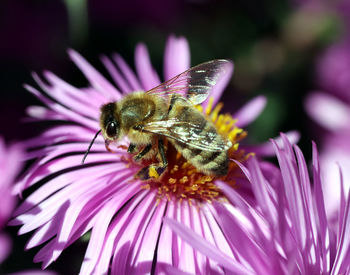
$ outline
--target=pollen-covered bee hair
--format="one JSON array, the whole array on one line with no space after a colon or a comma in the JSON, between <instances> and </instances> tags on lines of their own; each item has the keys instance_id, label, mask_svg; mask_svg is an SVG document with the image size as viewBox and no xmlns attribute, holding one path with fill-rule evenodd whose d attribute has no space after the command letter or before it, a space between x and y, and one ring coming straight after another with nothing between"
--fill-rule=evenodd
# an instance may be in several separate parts
<instances>
[{"instance_id":1,"label":"pollen-covered bee hair","mask_svg":"<svg viewBox=\"0 0 350 275\"><path fill-rule=\"evenodd\" d=\"M130 142L128 149L129 154L138 151L134 158L136 160L151 158L159 151L160 163L156 163L144 168L144 172L152 167L159 171L165 171L167 163L164 140L167 139L183 157L196 167L200 171L206 174L220 176L227 174L229 160L226 152L233 144L218 133L212 123L207 120L201 112L197 110L194 106L203 102L208 96L212 89L222 78L231 66L231 62L227 60L213 60L193 67L156 87L146 92L135 92L127 95L119 101L107 103L101 107L100 126L108 151L110 143L115 142L122 137L127 136ZM85 157L91 147L91 143Z\"/></svg>"}]
</instances>

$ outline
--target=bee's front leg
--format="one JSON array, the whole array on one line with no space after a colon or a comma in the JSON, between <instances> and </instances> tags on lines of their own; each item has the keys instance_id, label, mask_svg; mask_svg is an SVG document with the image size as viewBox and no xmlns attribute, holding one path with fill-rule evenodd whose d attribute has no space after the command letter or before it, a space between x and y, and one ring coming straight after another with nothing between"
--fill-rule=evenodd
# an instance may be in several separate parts
<instances>
[{"instance_id":1,"label":"bee's front leg","mask_svg":"<svg viewBox=\"0 0 350 275\"><path fill-rule=\"evenodd\" d=\"M131 142L127 150L128 153L133 153L136 147L136 145L132 143Z\"/></svg>"},{"instance_id":2,"label":"bee's front leg","mask_svg":"<svg viewBox=\"0 0 350 275\"><path fill-rule=\"evenodd\" d=\"M151 150L152 146L152 144L148 144L148 146L147 144L145 148L134 157L134 160L137 161L139 160L143 157Z\"/></svg>"}]
</instances>

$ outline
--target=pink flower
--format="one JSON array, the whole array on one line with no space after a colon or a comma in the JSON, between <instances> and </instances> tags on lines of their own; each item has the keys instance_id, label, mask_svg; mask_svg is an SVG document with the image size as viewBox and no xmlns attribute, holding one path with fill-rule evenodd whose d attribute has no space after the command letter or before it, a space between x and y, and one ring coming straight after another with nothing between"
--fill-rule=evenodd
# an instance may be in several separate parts
<instances>
[{"instance_id":1,"label":"pink flower","mask_svg":"<svg viewBox=\"0 0 350 275\"><path fill-rule=\"evenodd\" d=\"M343 101L331 95L317 91L310 93L305 102L305 108L309 115L320 125L324 128L322 138L322 149L320 153L320 161L323 168L322 174L324 178L323 185L326 194L325 199L327 213L331 216L337 215L338 206L338 202L340 198L341 181L338 176L338 166L342 167L345 191L350 190L350 146L348 141L350 136L350 105Z\"/></svg>"},{"instance_id":2,"label":"pink flower","mask_svg":"<svg viewBox=\"0 0 350 275\"><path fill-rule=\"evenodd\" d=\"M349 90L350 80L350 39L348 38L343 41L332 45L322 54L318 60L316 70L316 79L321 88L337 96L346 102L350 103L350 94Z\"/></svg>"},{"instance_id":3,"label":"pink flower","mask_svg":"<svg viewBox=\"0 0 350 275\"><path fill-rule=\"evenodd\" d=\"M257 204L253 205L245 200L233 189L223 183L219 184L233 205L214 203L211 210L216 212L217 222L228 240L227 245L222 247L216 245L214 240L204 239L200 236L185 226L169 218L165 218L165 228L170 228L200 253L212 259L222 267L222 274L233 272L237 274L349 274L350 252L350 239L348 235L350 228L350 196L345 196L343 188L339 192L338 211L339 215L336 222L336 227L330 226L326 214L318 156L315 143L313 145L312 184L305 160L301 151L297 145L292 146L282 134L284 150L273 141L280 168L275 168L276 177L266 177L263 173L268 163L259 164L255 158L250 158L247 162L247 166L240 165L250 182ZM203 223L203 231L208 230L207 225ZM341 172L338 170L338 177L341 178Z\"/></svg>"},{"instance_id":4,"label":"pink flower","mask_svg":"<svg viewBox=\"0 0 350 275\"><path fill-rule=\"evenodd\" d=\"M11 243L9 238L3 233L1 231L8 221L15 206L16 199L14 195L11 194L12 190L12 186L19 171L21 166L22 151L18 145L14 145L7 147L6 146L2 138L0 136L0 175L1 173L0 182L1 205L0 210L0 263L7 257L10 251Z\"/></svg>"},{"instance_id":5,"label":"pink flower","mask_svg":"<svg viewBox=\"0 0 350 275\"><path fill-rule=\"evenodd\" d=\"M350 147L348 141L350 137L350 47L349 33L347 31L342 34L341 39L327 48L319 57L316 64L316 79L319 90L312 91L307 97L305 101L305 108L310 117L323 128L318 130L317 136L320 142L320 163L323 168L322 173L324 178L323 185L325 196L325 201L327 214L335 219L338 214L338 202L340 198L341 181L338 176L338 166L342 167L345 192L350 189ZM349 18L349 1L341 1L336 3L337 9L343 16L344 31L348 29L345 25Z\"/></svg>"},{"instance_id":6,"label":"pink flower","mask_svg":"<svg viewBox=\"0 0 350 275\"><path fill-rule=\"evenodd\" d=\"M89 242L81 269L81 274L115 274L161 272L171 273L174 267L186 272L197 273L205 273L207 269L221 270L215 263L194 250L162 224L163 217L170 217L199 231L204 221L211 230L205 232L205 237L216 242L218 247L228 247L227 240L216 220L211 203L222 198L222 193L214 182L216 178L201 174L181 158L177 158L176 152L166 152L169 162L167 181L160 180L142 181L133 177L143 166L132 160L125 149L117 148L117 154L106 151L103 138L99 135L86 160L85 165L81 165L81 160L93 136L99 129L100 107L107 102L119 100L124 95L133 91L147 90L159 84L160 79L151 64L147 50L143 44L138 44L135 53L136 75L119 54L114 55L112 60L104 56L102 60L116 86L109 82L75 51L70 50L69 55L90 82L87 88L75 88L50 72L44 72L47 84L34 73L35 78L44 93L26 84L27 89L41 100L46 106L32 106L27 110L33 120L60 120L66 123L47 130L41 135L26 142L29 152L29 158L37 158L35 163L17 184L15 189L17 193L32 186L37 187L16 210L11 225L21 225L19 235L34 231L25 249L43 245L33 261L43 263L44 268L57 259L63 250L87 232L92 233ZM271 153L271 146L266 146L242 149L238 148L238 141L247 134L240 128L254 120L265 105L265 98L259 97L253 100L234 115L238 122L229 115L220 115L220 104L216 105L232 72L232 65L230 65L221 81L217 84L211 94L212 99L203 103L202 108L221 132L229 137L236 145L229 150L229 155L239 161L246 161L248 149L265 154ZM168 79L186 70L190 66L188 44L184 38L169 37L166 47L164 61L164 80ZM228 183L241 186L242 193L250 194L247 182L235 163L230 163L230 173L223 179Z\"/></svg>"}]
</instances>

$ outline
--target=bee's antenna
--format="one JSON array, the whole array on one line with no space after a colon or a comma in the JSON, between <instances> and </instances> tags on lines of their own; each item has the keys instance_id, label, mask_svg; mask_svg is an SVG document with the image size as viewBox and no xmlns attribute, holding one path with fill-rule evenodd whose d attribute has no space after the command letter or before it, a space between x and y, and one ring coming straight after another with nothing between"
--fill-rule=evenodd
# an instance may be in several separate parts
<instances>
[{"instance_id":1,"label":"bee's antenna","mask_svg":"<svg viewBox=\"0 0 350 275\"><path fill-rule=\"evenodd\" d=\"M92 146L95 140L102 130L100 129L95 135L91 142L90 143L88 148L84 155L83 159L82 160L82 165L83 165L86 158L89 153Z\"/></svg>"}]
</instances>

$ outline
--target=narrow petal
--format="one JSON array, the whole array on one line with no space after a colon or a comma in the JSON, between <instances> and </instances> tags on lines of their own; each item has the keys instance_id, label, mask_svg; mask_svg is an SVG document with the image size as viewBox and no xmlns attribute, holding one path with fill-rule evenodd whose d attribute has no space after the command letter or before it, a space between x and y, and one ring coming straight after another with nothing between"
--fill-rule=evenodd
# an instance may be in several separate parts
<instances>
[{"instance_id":1,"label":"narrow petal","mask_svg":"<svg viewBox=\"0 0 350 275\"><path fill-rule=\"evenodd\" d=\"M350 189L347 196L347 200L343 219L343 225L340 238L339 245L337 249L337 252L334 264L332 269L331 274L346 274L349 272L350 252L350 198Z\"/></svg>"},{"instance_id":2,"label":"narrow petal","mask_svg":"<svg viewBox=\"0 0 350 275\"><path fill-rule=\"evenodd\" d=\"M318 223L317 227L319 231L320 239L320 246L322 254L323 255L322 260L323 270L330 271L330 250L331 252L330 244L330 240L328 223L325 208L324 197L324 193L322 189L322 185L320 167L318 153L317 148L315 143L313 141L312 146L313 158L313 176L314 194L314 198L316 205L316 209L315 213L314 218Z\"/></svg>"},{"instance_id":3,"label":"narrow petal","mask_svg":"<svg viewBox=\"0 0 350 275\"><path fill-rule=\"evenodd\" d=\"M220 187L228 198L242 213L252 224L252 225L255 229L255 233L260 242L263 243L265 238L261 229L261 228L252 214L253 212L254 214L254 208L246 201L243 198L240 194L226 184L222 182L218 182L219 187Z\"/></svg>"},{"instance_id":4,"label":"narrow petal","mask_svg":"<svg viewBox=\"0 0 350 275\"><path fill-rule=\"evenodd\" d=\"M339 210L338 217L339 221L338 228L337 242L337 246L339 246L341 234L341 231L343 227L344 217L345 217L346 203L346 197L344 189L344 181L343 174L342 170L340 166L338 166L339 171L340 183L340 191Z\"/></svg>"},{"instance_id":5,"label":"narrow petal","mask_svg":"<svg viewBox=\"0 0 350 275\"><path fill-rule=\"evenodd\" d=\"M265 96L259 96L254 98L243 106L241 109L236 112L233 116L237 121L236 125L239 127L244 127L248 125L256 119L261 113L264 109L266 105L267 100Z\"/></svg>"},{"instance_id":6,"label":"narrow petal","mask_svg":"<svg viewBox=\"0 0 350 275\"><path fill-rule=\"evenodd\" d=\"M184 271L192 273L196 273L196 261L193 248L187 241L182 239L182 241L180 246L180 257L179 268ZM183 225L189 227L187 228L191 228L191 223L189 210L189 206L187 201L184 201L178 209L180 213L178 217L178 219Z\"/></svg>"},{"instance_id":7,"label":"narrow petal","mask_svg":"<svg viewBox=\"0 0 350 275\"><path fill-rule=\"evenodd\" d=\"M225 236L227 239L239 262L246 263L245 265L250 268L257 271L259 270L262 273L269 274L269 265L264 252L256 242L254 234L247 233L251 227L251 222L244 217L240 212L234 209L229 209L221 204L217 203L214 205L217 212L217 218L220 226L223 231ZM254 258L254 261L250 261L250 258ZM235 232L235 234L230 234L230 232Z\"/></svg>"},{"instance_id":8,"label":"narrow petal","mask_svg":"<svg viewBox=\"0 0 350 275\"><path fill-rule=\"evenodd\" d=\"M163 264L165 263L170 265L171 266L175 266L175 264L173 264L173 258L177 256L178 258L178 252L177 248L173 247L173 238L176 237L169 227L163 225L162 230L159 241L157 256L157 262L156 273L163 271L165 273ZM166 211L165 216L169 218L174 218L175 209L175 205L173 202L169 202Z\"/></svg>"},{"instance_id":9,"label":"narrow petal","mask_svg":"<svg viewBox=\"0 0 350 275\"><path fill-rule=\"evenodd\" d=\"M0 263L1 263L6 259L10 252L12 244L10 238L2 233L0 233Z\"/></svg>"},{"instance_id":10,"label":"narrow petal","mask_svg":"<svg viewBox=\"0 0 350 275\"><path fill-rule=\"evenodd\" d=\"M260 169L259 168L257 158L253 157L248 160L248 167L252 174L251 173L252 186L255 197L263 212L266 220L268 220L271 225L275 223L274 219L275 219L277 213L273 203L273 199L270 196L268 189L269 188L268 183L264 177Z\"/></svg>"},{"instance_id":11,"label":"narrow petal","mask_svg":"<svg viewBox=\"0 0 350 275\"><path fill-rule=\"evenodd\" d=\"M165 223L177 234L184 240L196 249L205 255L206 255L214 260L224 267L238 274L255 274L255 273L247 269L233 259L229 257L223 253L214 246L204 240L199 236L191 230L180 223L171 219L164 218Z\"/></svg>"},{"instance_id":12,"label":"narrow petal","mask_svg":"<svg viewBox=\"0 0 350 275\"><path fill-rule=\"evenodd\" d=\"M105 66L109 73L113 79L115 83L124 94L132 92L133 90L129 84L124 78L121 73L117 70L116 66L114 65L110 59L105 56L102 56L101 59L102 62Z\"/></svg>"},{"instance_id":13,"label":"narrow petal","mask_svg":"<svg viewBox=\"0 0 350 275\"><path fill-rule=\"evenodd\" d=\"M50 96L63 105L78 112L85 116L90 117L95 120L99 115L99 109L102 104L106 103L105 99L102 98L99 93L91 91L78 89L72 86L58 77L50 71L45 71L44 75L51 86L44 86L45 90L49 93ZM119 95L118 93L117 99L119 99Z\"/></svg>"},{"instance_id":14,"label":"narrow petal","mask_svg":"<svg viewBox=\"0 0 350 275\"><path fill-rule=\"evenodd\" d=\"M161 83L159 77L153 67L152 67L148 51L145 45L143 44L139 44L136 46L135 55L135 63L136 69L138 76L141 81L143 89L146 91L151 89L155 87Z\"/></svg>"},{"instance_id":15,"label":"narrow petal","mask_svg":"<svg viewBox=\"0 0 350 275\"><path fill-rule=\"evenodd\" d=\"M185 71L190 68L190 53L189 46L187 40L183 37L176 37L172 34L168 39L166 45L164 55L164 77L166 81L177 75Z\"/></svg>"},{"instance_id":16,"label":"narrow petal","mask_svg":"<svg viewBox=\"0 0 350 275\"><path fill-rule=\"evenodd\" d=\"M295 236L300 243L298 243L298 247L304 247L303 240L305 240L305 228L303 216L303 211L302 200L300 196L300 186L297 186L299 182L297 172L296 174L297 169L294 168L294 164L296 167L296 161L294 157L290 158L284 153L284 149L279 148L276 142L272 140L272 142L275 148L283 179L283 183L285 190L286 194L288 194L287 198L287 202L292 216L292 223L295 228Z\"/></svg>"},{"instance_id":17,"label":"narrow petal","mask_svg":"<svg viewBox=\"0 0 350 275\"><path fill-rule=\"evenodd\" d=\"M319 228L325 224L320 224L316 225L316 219L315 214L317 210L314 209L315 205L312 203L313 199L310 186L311 186L308 170L305 159L300 148L296 145L293 146L298 164L299 175L300 181L300 186L301 196L303 200L304 213L306 229L308 233L306 237L306 243L305 248L303 252L304 255L308 255L312 259L307 263L309 270L321 270L321 251L323 244L323 239L320 241L318 241L319 235L317 231L317 227L320 231L324 231L325 228Z\"/></svg>"},{"instance_id":18,"label":"narrow petal","mask_svg":"<svg viewBox=\"0 0 350 275\"><path fill-rule=\"evenodd\" d=\"M268 157L275 156L275 152L273 146L271 142L266 142L259 145L249 145L251 146L244 145L240 146L243 148L248 152L253 152L257 155L261 157ZM287 138L291 144L295 144L299 141L300 137L300 133L297 131L290 131L284 134ZM283 146L282 138L280 136L273 138L280 148L284 147Z\"/></svg>"},{"instance_id":19,"label":"narrow petal","mask_svg":"<svg viewBox=\"0 0 350 275\"><path fill-rule=\"evenodd\" d=\"M133 71L125 61L119 54L114 54L113 57L114 62L115 62L125 78L128 82L131 88L132 89L128 92L141 91L143 90L143 88L141 84Z\"/></svg>"},{"instance_id":20,"label":"narrow petal","mask_svg":"<svg viewBox=\"0 0 350 275\"><path fill-rule=\"evenodd\" d=\"M120 97L120 95L119 91L108 82L103 76L84 59L80 54L75 51L71 49L67 51L69 55L73 61L80 69L82 71L93 87L106 96L106 98L111 98L112 100L114 96L119 97Z\"/></svg>"},{"instance_id":21,"label":"narrow petal","mask_svg":"<svg viewBox=\"0 0 350 275\"><path fill-rule=\"evenodd\" d=\"M94 271L94 273L99 274L107 274L110 267L110 262L113 255L117 249L123 248L121 252L125 254L125 251L129 251L130 247L130 236L124 243L121 238L124 232L128 233L130 231L126 231L128 225L132 220L135 209L139 209L137 206L141 203L147 202L144 192L140 194L133 197L133 199L128 201L125 205L120 211L120 212L109 226L106 236L105 236L103 248Z\"/></svg>"},{"instance_id":22,"label":"narrow petal","mask_svg":"<svg viewBox=\"0 0 350 275\"><path fill-rule=\"evenodd\" d=\"M118 190L118 196L116 196L107 203L97 214L96 223L92 230L91 237L89 243L80 272L83 274L91 274L94 269L97 262L103 246L105 237L110 223L113 217L120 207L129 200L136 191L135 188L124 188L124 190Z\"/></svg>"},{"instance_id":23,"label":"narrow petal","mask_svg":"<svg viewBox=\"0 0 350 275\"><path fill-rule=\"evenodd\" d=\"M193 275L193 274L182 271L173 267L174 266L166 265L161 265L163 266L162 269L165 273L165 274L172 275Z\"/></svg>"},{"instance_id":24,"label":"narrow petal","mask_svg":"<svg viewBox=\"0 0 350 275\"><path fill-rule=\"evenodd\" d=\"M117 237L116 241L118 242L113 257L113 267L111 273L115 274L117 270L121 270L125 268L125 273L142 273L146 270L151 270L152 263L162 220L164 205L156 206L156 199L153 192L145 191L147 194L142 200L141 204L135 208L133 215L128 218L128 224L125 224L122 230ZM127 250L127 257L125 258L125 262L121 262L121 258L124 257L119 251L118 246L119 248L128 243L131 247ZM141 271L137 271L140 267Z\"/></svg>"},{"instance_id":25,"label":"narrow petal","mask_svg":"<svg viewBox=\"0 0 350 275\"><path fill-rule=\"evenodd\" d=\"M349 129L350 121L350 108L343 102L330 95L325 94L320 92L314 92L306 98L305 105L306 110L308 113L314 120L327 129L333 131L338 131L346 129Z\"/></svg>"}]
</instances>

